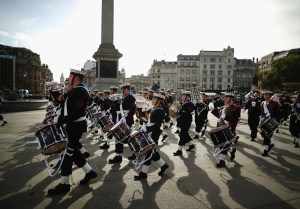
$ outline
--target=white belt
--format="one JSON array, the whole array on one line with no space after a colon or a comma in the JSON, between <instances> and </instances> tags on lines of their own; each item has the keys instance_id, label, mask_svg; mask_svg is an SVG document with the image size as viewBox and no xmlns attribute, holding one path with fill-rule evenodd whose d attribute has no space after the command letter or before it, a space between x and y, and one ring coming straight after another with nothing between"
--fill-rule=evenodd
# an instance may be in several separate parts
<instances>
[{"instance_id":1,"label":"white belt","mask_svg":"<svg viewBox=\"0 0 300 209\"><path fill-rule=\"evenodd\" d=\"M77 119L74 121L72 122L77 122L86 120L86 116L82 116L84 117L81 117Z\"/></svg>"},{"instance_id":2,"label":"white belt","mask_svg":"<svg viewBox=\"0 0 300 209\"><path fill-rule=\"evenodd\" d=\"M125 118L130 111L128 110L122 110L124 111L120 110L122 111L117 111L117 117L116 122L120 121L119 120L119 116L121 113L121 116Z\"/></svg>"}]
</instances>

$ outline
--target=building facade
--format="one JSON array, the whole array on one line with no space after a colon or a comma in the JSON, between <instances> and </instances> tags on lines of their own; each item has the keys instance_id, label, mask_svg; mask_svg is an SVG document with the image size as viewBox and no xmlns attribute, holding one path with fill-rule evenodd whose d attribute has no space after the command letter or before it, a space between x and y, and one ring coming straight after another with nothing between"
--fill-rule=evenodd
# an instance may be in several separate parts
<instances>
[{"instance_id":1,"label":"building facade","mask_svg":"<svg viewBox=\"0 0 300 209\"><path fill-rule=\"evenodd\" d=\"M144 76L144 74L140 74L142 75L134 75L129 78L126 78L125 83L129 83L131 86L131 90L136 93L140 93L138 92L143 90L142 89L146 88L150 88L150 77L148 76Z\"/></svg>"},{"instance_id":2,"label":"building facade","mask_svg":"<svg viewBox=\"0 0 300 209\"><path fill-rule=\"evenodd\" d=\"M152 65L149 71L148 72L148 76L150 80L150 86L154 86L152 85L157 84L159 85L161 89L176 89L178 84L177 71L177 62L173 61L166 62L165 60L160 61L154 60Z\"/></svg>"},{"instance_id":3,"label":"building facade","mask_svg":"<svg viewBox=\"0 0 300 209\"><path fill-rule=\"evenodd\" d=\"M53 75L47 65L41 65L40 56L36 53L35 53L28 49L24 48L16 47L12 47L0 44L0 55L6 55L11 56L15 58L15 71L14 73L13 65L10 61L0 58L0 68L1 80L0 87L9 89L13 90L14 89L26 89L30 91L28 92L35 93L45 93L46 82L49 82L53 80ZM13 83L16 83L14 88ZM11 82L12 79L15 82Z\"/></svg>"},{"instance_id":4,"label":"building facade","mask_svg":"<svg viewBox=\"0 0 300 209\"><path fill-rule=\"evenodd\" d=\"M249 92L252 88L253 84L253 80L258 70L258 66L257 61L255 64L255 59L239 59L235 58L235 67L233 81L234 81L233 85L235 90L241 91L245 91Z\"/></svg>"}]
</instances>

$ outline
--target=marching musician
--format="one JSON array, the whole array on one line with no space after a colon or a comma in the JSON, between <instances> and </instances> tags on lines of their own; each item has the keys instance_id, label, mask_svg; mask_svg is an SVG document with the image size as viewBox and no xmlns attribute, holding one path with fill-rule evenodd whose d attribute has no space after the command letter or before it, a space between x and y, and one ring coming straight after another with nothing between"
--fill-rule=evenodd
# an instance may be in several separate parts
<instances>
[{"instance_id":1,"label":"marching musician","mask_svg":"<svg viewBox=\"0 0 300 209\"><path fill-rule=\"evenodd\" d=\"M103 91L104 93L103 101L101 109L102 113L102 115L107 115L105 114L109 113L112 101L111 102L110 95L110 90L105 90Z\"/></svg>"},{"instance_id":2,"label":"marching musician","mask_svg":"<svg viewBox=\"0 0 300 209\"><path fill-rule=\"evenodd\" d=\"M156 93L155 92L152 98L152 105L154 106L150 113L150 116L147 124L141 128L141 130L149 134L157 146L158 140L162 131L160 128L163 122L165 113L164 109L161 105L162 101L164 100L164 96L160 94ZM149 159L143 163L142 169L138 176L134 176L134 180L137 180L146 179L149 167L152 161L158 162L159 166L160 165L161 169L158 173L159 176L162 176L167 168L169 168L169 166L160 156L159 152L154 148L154 153L152 154L151 152L147 153L145 159Z\"/></svg>"},{"instance_id":3,"label":"marching musician","mask_svg":"<svg viewBox=\"0 0 300 209\"><path fill-rule=\"evenodd\" d=\"M70 142L66 151L67 152L63 160L61 167L61 182L54 188L48 190L48 195L54 195L62 193L66 193L70 191L69 177L72 173L72 168L73 162L79 167L83 168L86 174L84 178L80 182L81 185L85 185L92 179L97 177L97 173L92 170L91 166L87 163L85 158L78 148L80 143L79 141L83 133L87 131L87 124L85 115L86 113L86 109L89 97L88 91L83 84L83 79L85 72L71 69L69 77L67 98L66 99L61 114L58 119L58 124L66 124L66 130L68 137L68 141Z\"/></svg>"},{"instance_id":4,"label":"marching musician","mask_svg":"<svg viewBox=\"0 0 300 209\"><path fill-rule=\"evenodd\" d=\"M147 98L148 100L152 100L153 95L154 91L151 89L149 89L147 94Z\"/></svg>"},{"instance_id":5,"label":"marching musician","mask_svg":"<svg viewBox=\"0 0 300 209\"><path fill-rule=\"evenodd\" d=\"M202 138L204 134L207 126L207 117L209 109L209 104L206 99L206 95L205 92L199 92L199 97L200 99L196 101L195 108L195 126L196 124L195 130L197 134L195 135L193 139L199 139L200 137L200 133L201 131L201 136Z\"/></svg>"},{"instance_id":6,"label":"marching musician","mask_svg":"<svg viewBox=\"0 0 300 209\"><path fill-rule=\"evenodd\" d=\"M112 97L111 102L110 109L110 113L113 123L116 124L117 120L117 112L120 111L120 102L117 98L113 98L113 95L117 94L118 88L117 86L110 86L110 93ZM109 147L107 140L104 144L99 146L100 149L109 149L110 145ZM107 138L110 139L112 139L113 136L110 134L108 134Z\"/></svg>"},{"instance_id":7,"label":"marching musician","mask_svg":"<svg viewBox=\"0 0 300 209\"><path fill-rule=\"evenodd\" d=\"M222 109L221 112L220 121L217 126L223 125L227 123L230 125L230 128L233 135L236 136L236 127L238 122L240 118L240 114L241 110L240 106L233 103L235 96L233 93L225 93L224 95L224 99L225 105ZM225 160L227 156L228 149L227 149L220 152L220 160L218 164L215 165L219 168L226 166L225 165ZM234 161L236 149L237 148L229 147L231 155L230 159Z\"/></svg>"},{"instance_id":8,"label":"marching musician","mask_svg":"<svg viewBox=\"0 0 300 209\"><path fill-rule=\"evenodd\" d=\"M126 123L131 129L131 127L134 123L134 115L136 110L135 97L131 94L130 89L130 84L124 84L119 87L121 88L123 95L123 99L120 105L120 111L117 112L118 114L116 123L117 122L119 121L117 120L122 118L120 117L124 117L126 121ZM123 143L116 143L115 145L115 149L116 155L114 158L110 159L109 158L109 163L112 164L116 163L120 163L122 162L122 158L121 154L123 153L123 149L124 147Z\"/></svg>"},{"instance_id":9,"label":"marching musician","mask_svg":"<svg viewBox=\"0 0 300 209\"><path fill-rule=\"evenodd\" d=\"M292 113L290 119L290 125L289 130L291 134L294 138L294 143L297 148L299 147L300 129L300 92L299 90L297 97L294 102L292 106Z\"/></svg>"},{"instance_id":10,"label":"marching musician","mask_svg":"<svg viewBox=\"0 0 300 209\"><path fill-rule=\"evenodd\" d=\"M275 118L273 119L277 120L279 108L279 103L273 100L271 100L273 93L272 91L263 91L265 100L261 104L261 124L264 124L265 121L270 118ZM262 131L262 135L264 139L263 141L264 145L264 150L262 154L262 156L268 156L269 151L274 147L274 145L271 141L272 134L269 135L271 136L266 136Z\"/></svg>"},{"instance_id":11,"label":"marching musician","mask_svg":"<svg viewBox=\"0 0 300 209\"><path fill-rule=\"evenodd\" d=\"M258 126L259 126L261 111L260 107L261 107L262 100L259 96L260 92L259 90L252 90L253 95L251 97L247 102L244 108L243 107L243 112L246 110L248 110L248 124L250 128L251 132L251 141L255 141L255 138L257 138Z\"/></svg>"},{"instance_id":12,"label":"marching musician","mask_svg":"<svg viewBox=\"0 0 300 209\"><path fill-rule=\"evenodd\" d=\"M174 111L179 113L179 117L177 118L177 122L179 129L180 127L179 136L179 141L178 146L179 144L178 150L172 155L177 156L181 156L183 147L188 143L189 147L186 151L192 151L195 147L196 146L192 143L192 139L189 134L189 130L191 126L192 120L192 113L195 109L194 105L190 99L191 97L191 92L189 91L182 91L182 106L181 110L178 110L174 109Z\"/></svg>"}]
</instances>

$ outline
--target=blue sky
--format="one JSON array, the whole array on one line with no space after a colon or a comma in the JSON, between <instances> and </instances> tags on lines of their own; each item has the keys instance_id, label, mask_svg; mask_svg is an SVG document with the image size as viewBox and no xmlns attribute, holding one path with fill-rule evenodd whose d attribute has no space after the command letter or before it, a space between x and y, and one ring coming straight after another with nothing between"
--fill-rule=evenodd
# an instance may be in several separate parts
<instances>
[{"instance_id":1,"label":"blue sky","mask_svg":"<svg viewBox=\"0 0 300 209\"><path fill-rule=\"evenodd\" d=\"M114 45L123 55L118 66L125 69L127 77L148 72L154 59L160 60L175 61L178 54L198 54L200 50L221 50L229 45L235 49L235 58L259 58L271 52L300 47L300 0L177 0L115 0ZM93 60L92 56L100 44L101 40L101 0L0 0L0 43L11 46L25 47L40 55L42 63L48 64L54 75L54 80L58 80L62 72L67 77L70 68L82 68L86 60Z\"/></svg>"}]
</instances>

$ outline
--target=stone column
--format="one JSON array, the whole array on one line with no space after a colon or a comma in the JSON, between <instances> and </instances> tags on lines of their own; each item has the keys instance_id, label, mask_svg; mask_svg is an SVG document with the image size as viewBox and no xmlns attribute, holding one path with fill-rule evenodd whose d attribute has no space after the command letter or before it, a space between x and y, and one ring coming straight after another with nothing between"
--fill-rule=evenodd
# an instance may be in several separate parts
<instances>
[{"instance_id":1,"label":"stone column","mask_svg":"<svg viewBox=\"0 0 300 209\"><path fill-rule=\"evenodd\" d=\"M96 61L97 65L96 66L96 79L91 89L94 90L94 89L103 90L108 89L112 85L117 85L117 86L121 84L121 80L119 70L119 59L123 56L115 47L113 43L113 36L114 14L114 0L102 0L102 18L101 39L101 43L98 49L94 54L93 57Z\"/></svg>"}]
</instances>

